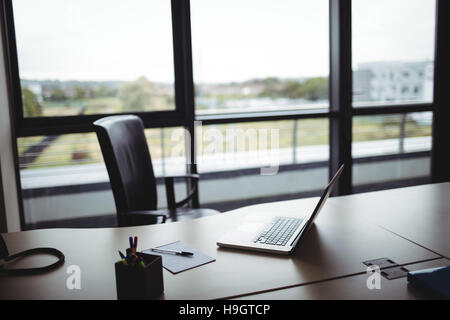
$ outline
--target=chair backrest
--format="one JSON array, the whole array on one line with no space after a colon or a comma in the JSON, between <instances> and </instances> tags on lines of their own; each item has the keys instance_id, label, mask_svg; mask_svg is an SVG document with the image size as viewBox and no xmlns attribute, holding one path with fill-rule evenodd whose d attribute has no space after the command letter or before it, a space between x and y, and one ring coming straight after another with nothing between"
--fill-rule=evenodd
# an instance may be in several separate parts
<instances>
[{"instance_id":1,"label":"chair backrest","mask_svg":"<svg viewBox=\"0 0 450 320\"><path fill-rule=\"evenodd\" d=\"M135 210L153 210L157 209L157 198L156 181L152 165L151 158L145 136L143 122L139 117L132 115L121 115L106 117L95 121L94 125L100 145L109 176L120 224L121 217L127 212Z\"/></svg>"}]
</instances>

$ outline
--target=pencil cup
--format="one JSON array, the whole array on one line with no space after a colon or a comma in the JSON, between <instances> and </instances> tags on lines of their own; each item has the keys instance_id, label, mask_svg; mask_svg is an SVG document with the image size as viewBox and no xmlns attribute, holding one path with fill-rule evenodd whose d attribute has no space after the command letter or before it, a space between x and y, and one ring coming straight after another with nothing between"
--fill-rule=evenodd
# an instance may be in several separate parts
<instances>
[{"instance_id":1,"label":"pencil cup","mask_svg":"<svg viewBox=\"0 0 450 320\"><path fill-rule=\"evenodd\" d=\"M159 297L164 291L162 265L162 259L160 256L141 253L137 253L138 256L142 257L146 265L145 268L138 264L134 266L124 264L120 261L115 263L117 295L119 300L130 299L140 300L143 299L154 299Z\"/></svg>"}]
</instances>

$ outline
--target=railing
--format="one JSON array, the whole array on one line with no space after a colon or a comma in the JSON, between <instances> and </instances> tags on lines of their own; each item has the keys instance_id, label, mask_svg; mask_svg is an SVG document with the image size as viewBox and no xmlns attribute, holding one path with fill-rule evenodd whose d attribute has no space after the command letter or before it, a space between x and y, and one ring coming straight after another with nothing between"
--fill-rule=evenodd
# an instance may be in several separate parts
<instances>
[{"instance_id":1,"label":"railing","mask_svg":"<svg viewBox=\"0 0 450 320\"><path fill-rule=\"evenodd\" d=\"M92 133L78 135L50 136L41 138L36 142L36 138L22 138L18 140L19 154L19 166L22 171L31 169L89 164L102 163L103 159L98 143L96 135ZM402 114L398 126L398 137L362 142L353 142L354 149L371 147L375 149L378 147L379 151L387 150L389 152L402 154L411 151L406 144L408 137L406 132L406 128L408 121L406 114ZM167 171L167 159L171 158L170 153L172 146L165 141L169 138L165 129L161 128L159 129L151 129L151 132L146 132L153 160L157 162L161 169L161 173L165 175ZM290 141L290 147L285 146L279 149L286 153L289 148L291 155L291 163L295 164L302 160L299 157L299 147L298 133L303 120L294 119L290 132L286 133L284 139ZM429 150L428 141L424 142L417 138L415 141L419 144L418 151ZM364 130L358 127L358 134L365 134ZM409 139L409 147L414 140ZM328 155L316 160L324 160ZM206 155L198 155L199 159ZM374 130L370 128L367 133ZM399 145L394 147L394 142ZM389 133L394 137L396 134ZM251 153L254 151L249 151L246 153ZM284 163L289 162L284 159ZM390 146L386 149L386 145Z\"/></svg>"},{"instance_id":2,"label":"railing","mask_svg":"<svg viewBox=\"0 0 450 320\"><path fill-rule=\"evenodd\" d=\"M26 139L28 138L21 138L18 140L19 156L19 167L21 170L41 168L69 166L84 164L102 163L103 159L96 135L92 133L87 134L82 134L82 137L76 138L77 135L59 135L39 137L40 140L36 142L36 138ZM154 140L159 140L158 144L162 154L161 161L162 170L165 172L166 160L165 162L166 148L164 141L166 137L165 130L161 128L158 133L159 137ZM148 140L153 138L156 134L146 134Z\"/></svg>"}]
</instances>

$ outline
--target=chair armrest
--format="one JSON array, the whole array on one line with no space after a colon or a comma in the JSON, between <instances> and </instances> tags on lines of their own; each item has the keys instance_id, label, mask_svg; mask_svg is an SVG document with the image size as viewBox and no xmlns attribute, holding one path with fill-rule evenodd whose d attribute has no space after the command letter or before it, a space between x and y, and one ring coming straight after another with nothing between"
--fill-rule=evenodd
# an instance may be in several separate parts
<instances>
[{"instance_id":1,"label":"chair armrest","mask_svg":"<svg viewBox=\"0 0 450 320\"><path fill-rule=\"evenodd\" d=\"M179 175L169 176L164 176L161 178L168 179L185 179L198 180L200 179L200 175L198 174L183 174Z\"/></svg>"},{"instance_id":2,"label":"chair armrest","mask_svg":"<svg viewBox=\"0 0 450 320\"><path fill-rule=\"evenodd\" d=\"M134 225L147 224L151 223L155 223L158 217L162 217L162 223L165 223L167 216L167 210L136 210L132 211L129 211L121 215L124 218L129 221L129 224Z\"/></svg>"},{"instance_id":3,"label":"chair armrest","mask_svg":"<svg viewBox=\"0 0 450 320\"><path fill-rule=\"evenodd\" d=\"M185 205L192 200L194 204L194 207L198 207L198 181L200 177L198 174L185 174L187 175L171 176L164 177L166 190L166 193L168 208L173 211L180 207ZM180 178L190 179L193 182L192 189L186 198L178 202L177 203L175 199L174 180Z\"/></svg>"}]
</instances>

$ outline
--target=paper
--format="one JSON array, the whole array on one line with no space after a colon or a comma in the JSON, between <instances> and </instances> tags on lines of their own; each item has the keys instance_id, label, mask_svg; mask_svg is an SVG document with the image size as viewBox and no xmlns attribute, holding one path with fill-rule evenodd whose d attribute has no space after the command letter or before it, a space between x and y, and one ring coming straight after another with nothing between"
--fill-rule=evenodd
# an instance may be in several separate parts
<instances>
[{"instance_id":1,"label":"paper","mask_svg":"<svg viewBox=\"0 0 450 320\"><path fill-rule=\"evenodd\" d=\"M179 241L168 244L160 246L154 248L162 249L166 249L180 251L186 251L194 253L192 256L185 256L168 253L157 252L150 249L144 250L143 253L162 256L162 263L163 267L174 274L197 267L215 261L215 259L206 255L199 251Z\"/></svg>"}]
</instances>

